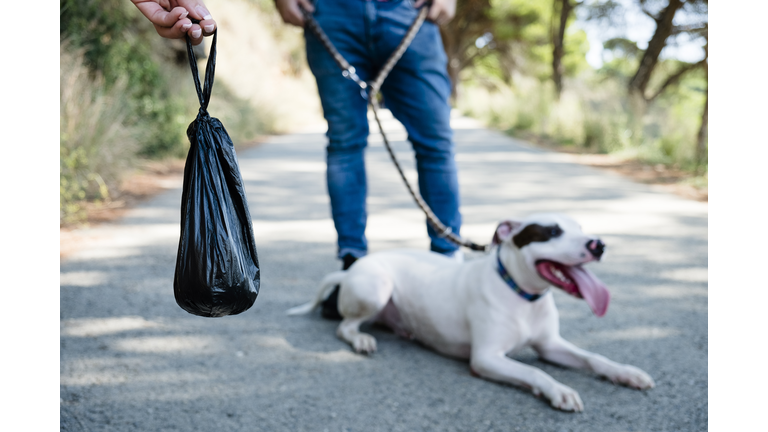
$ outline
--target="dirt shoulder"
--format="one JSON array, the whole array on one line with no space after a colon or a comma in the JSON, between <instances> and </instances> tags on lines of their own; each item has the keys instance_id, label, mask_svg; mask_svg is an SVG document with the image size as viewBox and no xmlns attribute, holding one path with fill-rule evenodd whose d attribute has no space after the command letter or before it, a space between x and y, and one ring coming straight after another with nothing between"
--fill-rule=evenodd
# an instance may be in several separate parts
<instances>
[{"instance_id":1,"label":"dirt shoulder","mask_svg":"<svg viewBox=\"0 0 768 432\"><path fill-rule=\"evenodd\" d=\"M638 161L621 159L610 155L588 154L574 154L579 163L615 172L638 182L661 187L669 192L685 198L708 203L708 187L698 188L684 182L693 177L687 172L660 164L656 165L645 164Z\"/></svg>"},{"instance_id":2,"label":"dirt shoulder","mask_svg":"<svg viewBox=\"0 0 768 432\"><path fill-rule=\"evenodd\" d=\"M162 192L167 189L177 187L182 184L185 159L173 159L172 160L145 162L140 165L134 174L127 176L120 186L117 191L112 191L112 197L108 202L100 203L84 203L85 216L81 222L73 224L60 224L60 259L76 251L95 236L86 228L92 228L101 224L114 221L121 217L130 209Z\"/></svg>"},{"instance_id":3,"label":"dirt shoulder","mask_svg":"<svg viewBox=\"0 0 768 432\"><path fill-rule=\"evenodd\" d=\"M121 217L129 209L170 187L174 187L182 183L185 159L173 159L171 160L146 162L142 164L139 170L125 179L116 193L113 199L106 203L100 204L94 204L90 203L86 205L86 223L89 225L112 221Z\"/></svg>"},{"instance_id":4,"label":"dirt shoulder","mask_svg":"<svg viewBox=\"0 0 768 432\"><path fill-rule=\"evenodd\" d=\"M108 202L100 203L84 203L85 217L78 223L60 225L60 259L69 255L83 246L90 240L94 238L95 234L89 232L88 228L93 228L102 224L115 221L122 217L128 210L166 190L180 187L183 183L183 178L185 159L168 159L160 161L144 161L139 164L133 174L127 176L116 191L112 191L112 197ZM241 150L258 145L264 138L260 138L250 143L238 145L236 149Z\"/></svg>"},{"instance_id":5,"label":"dirt shoulder","mask_svg":"<svg viewBox=\"0 0 768 432\"><path fill-rule=\"evenodd\" d=\"M694 176L689 172L661 164L650 164L632 159L625 159L612 155L590 153L582 149L571 147L560 146L532 137L525 136L520 138L539 148L550 150L571 155L575 162L616 173L640 183L656 186L676 195L701 202L708 202L708 187L695 187L685 182Z\"/></svg>"}]
</instances>

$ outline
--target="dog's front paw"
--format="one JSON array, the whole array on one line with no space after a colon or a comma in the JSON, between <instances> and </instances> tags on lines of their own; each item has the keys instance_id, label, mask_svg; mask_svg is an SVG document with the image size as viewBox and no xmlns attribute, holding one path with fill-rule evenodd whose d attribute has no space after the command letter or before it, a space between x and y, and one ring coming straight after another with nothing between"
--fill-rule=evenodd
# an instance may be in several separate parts
<instances>
[{"instance_id":1,"label":"dog's front paw","mask_svg":"<svg viewBox=\"0 0 768 432\"><path fill-rule=\"evenodd\" d=\"M562 384L556 382L549 391L544 392L545 397L549 399L552 407L565 411L581 412L584 408L578 392L571 388Z\"/></svg>"},{"instance_id":2,"label":"dog's front paw","mask_svg":"<svg viewBox=\"0 0 768 432\"><path fill-rule=\"evenodd\" d=\"M632 388L644 390L655 387L654 381L649 374L634 366L628 365L622 365L621 369L617 374L610 378L612 382L625 385Z\"/></svg>"},{"instance_id":3,"label":"dog's front paw","mask_svg":"<svg viewBox=\"0 0 768 432\"><path fill-rule=\"evenodd\" d=\"M362 354L370 354L376 351L377 347L376 339L372 336L364 333L360 333L355 335L353 339L352 345L355 351L356 352Z\"/></svg>"}]
</instances>

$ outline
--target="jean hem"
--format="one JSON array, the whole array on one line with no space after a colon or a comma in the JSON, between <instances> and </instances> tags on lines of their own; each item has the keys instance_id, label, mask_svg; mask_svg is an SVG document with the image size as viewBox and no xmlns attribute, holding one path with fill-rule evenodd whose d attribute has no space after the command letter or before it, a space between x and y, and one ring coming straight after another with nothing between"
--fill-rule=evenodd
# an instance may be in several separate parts
<instances>
[{"instance_id":1,"label":"jean hem","mask_svg":"<svg viewBox=\"0 0 768 432\"><path fill-rule=\"evenodd\" d=\"M367 251L358 249L350 248L341 248L338 253L337 258L342 259L343 259L343 257L347 255L351 255L356 258L358 259L363 257L363 256L367 255Z\"/></svg>"}]
</instances>

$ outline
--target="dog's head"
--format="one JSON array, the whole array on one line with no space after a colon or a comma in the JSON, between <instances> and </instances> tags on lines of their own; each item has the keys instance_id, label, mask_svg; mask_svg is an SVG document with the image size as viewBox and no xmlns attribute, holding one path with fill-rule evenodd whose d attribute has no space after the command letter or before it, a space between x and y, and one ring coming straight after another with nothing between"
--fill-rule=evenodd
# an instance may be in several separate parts
<instances>
[{"instance_id":1,"label":"dog's head","mask_svg":"<svg viewBox=\"0 0 768 432\"><path fill-rule=\"evenodd\" d=\"M546 284L553 285L576 297L584 299L597 316L603 316L607 311L610 295L604 284L591 272L582 266L588 262L599 261L603 254L605 245L600 239L583 233L579 224L569 217L556 214L541 214L531 216L521 221L508 220L499 224L494 235L493 244L509 248L514 251L518 261L522 261L524 266L533 278L537 279L537 285Z\"/></svg>"}]
</instances>

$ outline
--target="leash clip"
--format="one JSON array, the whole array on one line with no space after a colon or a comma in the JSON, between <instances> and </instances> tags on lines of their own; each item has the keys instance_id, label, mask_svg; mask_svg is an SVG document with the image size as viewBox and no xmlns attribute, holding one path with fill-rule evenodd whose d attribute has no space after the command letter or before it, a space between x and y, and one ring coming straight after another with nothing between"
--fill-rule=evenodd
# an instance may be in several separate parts
<instances>
[{"instance_id":1,"label":"leash clip","mask_svg":"<svg viewBox=\"0 0 768 432\"><path fill-rule=\"evenodd\" d=\"M440 233L437 233L438 237L443 238L447 237L448 235L452 233L452 228L448 226L445 227L447 228Z\"/></svg>"},{"instance_id":2,"label":"leash clip","mask_svg":"<svg viewBox=\"0 0 768 432\"><path fill-rule=\"evenodd\" d=\"M368 99L367 91L368 85L365 81L361 80L359 76L356 73L356 69L350 65L349 68L342 71L342 75L343 77L351 80L357 84L361 89L360 95L366 100Z\"/></svg>"}]
</instances>

